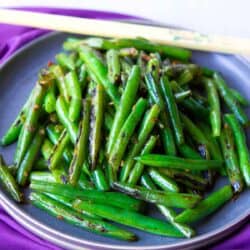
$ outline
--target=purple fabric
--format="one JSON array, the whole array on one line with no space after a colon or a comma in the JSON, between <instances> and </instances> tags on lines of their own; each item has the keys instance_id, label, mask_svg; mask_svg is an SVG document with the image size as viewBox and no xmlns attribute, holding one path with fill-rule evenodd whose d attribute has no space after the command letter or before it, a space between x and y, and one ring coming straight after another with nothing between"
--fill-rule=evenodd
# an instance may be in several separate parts
<instances>
[{"instance_id":1,"label":"purple fabric","mask_svg":"<svg viewBox=\"0 0 250 250\"><path fill-rule=\"evenodd\" d=\"M1 249L9 250L11 249L34 250L43 250L48 249L59 250L60 248L51 244L36 236L26 230L11 218L0 208L0 242ZM4 62L7 58L23 45L36 38L48 32L43 30L0 24L0 64ZM83 17L103 19L136 19L131 16L106 12L102 12L85 10L61 9L37 8L24 8L27 10L40 12L55 13ZM250 236L250 226L249 223L234 234L209 248L215 250L227 250L238 249L245 250L250 249L250 245L248 243Z\"/></svg>"}]
</instances>

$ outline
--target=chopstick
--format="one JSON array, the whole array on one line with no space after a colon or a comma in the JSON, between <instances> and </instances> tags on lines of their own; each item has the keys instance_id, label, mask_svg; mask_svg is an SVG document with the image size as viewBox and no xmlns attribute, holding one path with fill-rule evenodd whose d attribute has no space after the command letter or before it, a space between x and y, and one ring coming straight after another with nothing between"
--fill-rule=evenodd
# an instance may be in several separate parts
<instances>
[{"instance_id":1,"label":"chopstick","mask_svg":"<svg viewBox=\"0 0 250 250\"><path fill-rule=\"evenodd\" d=\"M74 17L53 14L39 13L19 10L5 9L0 9L0 23L26 26L31 27L65 32L77 34L106 37L115 38L131 38L142 37L158 43L171 45L196 50L217 52L233 54L246 54L250 55L250 39L231 37L210 35L206 35L196 32L178 29L151 26L139 24L134 24L115 21L111 21Z\"/></svg>"}]
</instances>

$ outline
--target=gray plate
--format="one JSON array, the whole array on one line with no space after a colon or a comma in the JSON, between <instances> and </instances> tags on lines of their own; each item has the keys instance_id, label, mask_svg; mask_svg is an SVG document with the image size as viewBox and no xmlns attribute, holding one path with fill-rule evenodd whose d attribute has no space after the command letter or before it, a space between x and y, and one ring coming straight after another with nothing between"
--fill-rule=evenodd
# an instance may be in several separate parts
<instances>
[{"instance_id":1,"label":"gray plate","mask_svg":"<svg viewBox=\"0 0 250 250\"><path fill-rule=\"evenodd\" d=\"M138 235L140 240L136 242L130 243L125 242L96 235L67 224L46 214L46 213L30 205L18 205L11 201L4 191L0 191L0 198L1 204L8 213L21 224L29 230L47 240L66 248L77 249L83 248L108 249L184 249L202 246L217 240L233 231L246 220L250 213L250 190L246 190L236 201L231 201L215 214L195 225L197 232L197 236L191 239L178 239L162 237L141 232L142 231L132 230ZM0 71L0 112L1 116L0 137L2 136L15 117L28 96L37 78L37 75L41 67L45 66L49 59L53 59L55 54L60 51L62 43L67 35L59 33L55 33L36 40L25 47L17 53L3 65ZM248 63L245 59L233 56L210 53L193 52L193 61L202 65L218 70L222 73L229 84L244 93L247 98L250 99L249 83L250 75L250 67ZM1 148L0 151L4 156L9 164L12 161L15 145L5 148ZM154 209L150 209L149 214L158 217L162 217ZM217 187L227 183L222 179L218 182Z\"/></svg>"}]
</instances>

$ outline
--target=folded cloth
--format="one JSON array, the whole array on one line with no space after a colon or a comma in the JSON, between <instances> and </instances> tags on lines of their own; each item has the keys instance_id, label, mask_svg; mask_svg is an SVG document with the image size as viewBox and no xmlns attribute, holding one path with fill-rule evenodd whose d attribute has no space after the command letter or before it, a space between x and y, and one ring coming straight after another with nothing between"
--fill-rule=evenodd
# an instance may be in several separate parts
<instances>
[{"instance_id":1,"label":"folded cloth","mask_svg":"<svg viewBox=\"0 0 250 250\"><path fill-rule=\"evenodd\" d=\"M36 236L25 229L10 217L0 207L0 243L1 249L9 250L13 249L30 250L49 250L47 249L55 250L59 250L60 248ZM50 31L48 31L17 26L0 24L0 64L2 63L18 49L32 40ZM116 19L123 20L132 19L136 20L140 19L132 16L113 13L85 10L67 9L45 8L22 8L22 9L31 11L62 14L74 16L103 19ZM250 246L248 242L250 237L250 226L249 223L234 234L223 240L215 245L211 246L210 249L217 250L227 250L236 249L245 250L250 249Z\"/></svg>"}]
</instances>

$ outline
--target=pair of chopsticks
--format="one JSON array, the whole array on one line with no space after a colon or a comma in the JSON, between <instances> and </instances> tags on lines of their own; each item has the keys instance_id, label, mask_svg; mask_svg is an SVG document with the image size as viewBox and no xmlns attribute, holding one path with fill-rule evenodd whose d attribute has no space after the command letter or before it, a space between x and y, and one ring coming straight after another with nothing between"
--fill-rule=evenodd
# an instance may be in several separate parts
<instances>
[{"instance_id":1,"label":"pair of chopsticks","mask_svg":"<svg viewBox=\"0 0 250 250\"><path fill-rule=\"evenodd\" d=\"M48 14L17 10L4 9L0 9L0 23L2 23L46 29L86 35L107 37L114 38L131 38L142 37L158 43L171 45L196 50L217 52L235 54L243 54L250 55L250 39L207 35L196 32L189 31L178 29L173 29L161 27L150 26L113 21L95 20L86 18L72 17L62 15Z\"/></svg>"}]
</instances>

